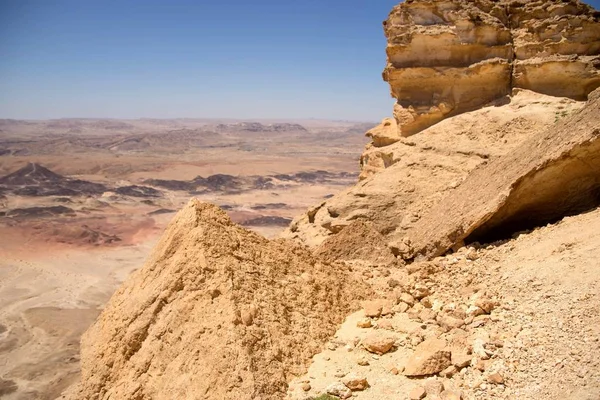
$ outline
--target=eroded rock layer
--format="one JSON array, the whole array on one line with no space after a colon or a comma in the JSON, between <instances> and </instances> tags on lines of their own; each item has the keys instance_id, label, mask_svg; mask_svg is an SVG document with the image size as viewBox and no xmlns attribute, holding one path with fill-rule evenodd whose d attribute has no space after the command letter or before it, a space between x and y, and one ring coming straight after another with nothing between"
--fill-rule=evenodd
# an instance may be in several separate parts
<instances>
[{"instance_id":1,"label":"eroded rock layer","mask_svg":"<svg viewBox=\"0 0 600 400\"><path fill-rule=\"evenodd\" d=\"M489 102L510 93L512 88L522 88L553 96L569 97L578 100L585 100L588 94L600 85L600 25L598 13L578 0L561 1L507 0L494 1L488 0L408 0L395 7L384 25L388 40L387 55L388 63L382 76L390 85L392 96L397 99L394 114L400 136L410 136L448 117L476 109Z\"/></svg>"},{"instance_id":2,"label":"eroded rock layer","mask_svg":"<svg viewBox=\"0 0 600 400\"><path fill-rule=\"evenodd\" d=\"M74 399L276 399L285 397L289 378L304 372L310 359L330 337L356 302L368 293L365 285L350 278L347 266L325 263L302 247L283 240L270 241L232 223L225 213L216 206L193 200L173 220L145 266L131 276L112 298L99 318L82 339L82 380Z\"/></svg>"},{"instance_id":3,"label":"eroded rock layer","mask_svg":"<svg viewBox=\"0 0 600 400\"><path fill-rule=\"evenodd\" d=\"M362 181L311 209L295 219L285 233L285 237L299 240L312 247L320 245L329 236L334 235L355 221L372 221L374 229L383 234L389 244L403 246L399 244L417 222L448 193L460 186L469 173L479 166L516 150L528 139L579 110L584 103L565 98L548 96L517 88L507 103L499 102L480 109L449 118L409 138L402 138L394 144L382 147L369 145L362 157ZM370 131L374 134L382 134L386 132L375 129Z\"/></svg>"},{"instance_id":4,"label":"eroded rock layer","mask_svg":"<svg viewBox=\"0 0 600 400\"><path fill-rule=\"evenodd\" d=\"M407 258L418 257L429 258L443 254L451 248L461 247L465 241L476 241L487 242L508 237L514 233L557 221L567 215L574 215L600 205L600 89L590 94L590 100L585 107L546 131L533 137L513 152L473 172L458 189L445 198L416 224L407 234L411 251Z\"/></svg>"}]
</instances>

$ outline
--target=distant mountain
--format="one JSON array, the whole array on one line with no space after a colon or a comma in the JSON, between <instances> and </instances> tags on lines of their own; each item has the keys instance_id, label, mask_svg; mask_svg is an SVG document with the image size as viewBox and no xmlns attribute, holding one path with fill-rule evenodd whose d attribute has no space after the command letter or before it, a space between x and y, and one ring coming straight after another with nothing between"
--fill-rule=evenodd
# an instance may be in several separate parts
<instances>
[{"instance_id":1,"label":"distant mountain","mask_svg":"<svg viewBox=\"0 0 600 400\"><path fill-rule=\"evenodd\" d=\"M220 124L215 127L216 132L308 132L306 128L299 124L291 123L281 123L267 124L267 125L256 122L239 122L241 123L227 124Z\"/></svg>"},{"instance_id":2,"label":"distant mountain","mask_svg":"<svg viewBox=\"0 0 600 400\"><path fill-rule=\"evenodd\" d=\"M108 190L104 185L87 181L68 178L56 173L41 165L36 163L29 163L24 167L10 174L0 178L0 189L6 191L10 191L14 194L22 196L72 196L81 195L100 194Z\"/></svg>"},{"instance_id":3,"label":"distant mountain","mask_svg":"<svg viewBox=\"0 0 600 400\"><path fill-rule=\"evenodd\" d=\"M36 163L29 163L28 165L10 174L0 178L0 185L13 186L36 185L43 183L55 183L68 181L68 179Z\"/></svg>"}]
</instances>

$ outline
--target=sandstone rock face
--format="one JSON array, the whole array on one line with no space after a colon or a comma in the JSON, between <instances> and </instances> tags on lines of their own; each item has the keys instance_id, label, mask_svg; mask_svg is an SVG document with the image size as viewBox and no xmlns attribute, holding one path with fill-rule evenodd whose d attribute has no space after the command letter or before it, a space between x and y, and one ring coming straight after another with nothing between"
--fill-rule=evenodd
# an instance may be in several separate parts
<instances>
[{"instance_id":1,"label":"sandstone rock face","mask_svg":"<svg viewBox=\"0 0 600 400\"><path fill-rule=\"evenodd\" d=\"M297 240L311 247L317 247L329 238L328 243L320 250L332 256L348 253L348 258L360 253L360 244L385 242L410 259L411 243L401 243L407 234L422 217L446 195L459 187L471 171L484 164L516 150L527 139L580 109L585 103L567 99L538 94L530 91L518 89L507 102L494 103L481 109L449 118L409 138L403 138L390 146L369 148L362 157L375 160L384 155L380 167L374 167L375 163L363 171L367 178L296 218L282 236ZM369 227L376 231L378 235L368 234L369 229L358 228L343 229L360 221L369 221ZM380 243L373 254L384 255L384 246ZM339 234L347 237L334 239ZM366 235L362 241L360 231Z\"/></svg>"},{"instance_id":2,"label":"sandstone rock face","mask_svg":"<svg viewBox=\"0 0 600 400\"><path fill-rule=\"evenodd\" d=\"M390 84L392 96L398 100L393 110L399 136L410 136L450 116L476 109L497 98L510 94L512 88L522 88L550 95L585 100L588 94L600 85L599 57L600 49L600 24L598 14L590 7L576 0L563 1L491 0L416 0L404 2L394 8L384 23L385 33L388 39L387 56L388 62L382 77Z\"/></svg>"},{"instance_id":3,"label":"sandstone rock face","mask_svg":"<svg viewBox=\"0 0 600 400\"><path fill-rule=\"evenodd\" d=\"M145 266L133 274L115 294L99 318L82 339L82 379L76 399L276 399L285 397L288 380L294 375L304 372L310 357L318 352L348 312L358 308L359 301L368 291L362 283L351 280L345 266L323 262L301 247L283 240L269 241L232 223L226 214L215 206L193 200L173 220Z\"/></svg>"},{"instance_id":4,"label":"sandstone rock face","mask_svg":"<svg viewBox=\"0 0 600 400\"><path fill-rule=\"evenodd\" d=\"M429 258L442 254L451 248L461 246L465 242L480 241L484 243L502 238L513 233L558 220L567 215L573 215L600 205L600 98L594 93L585 107L546 131L534 136L515 151L473 172L460 187L436 206L408 232L414 256ZM476 304L479 308L492 310L495 304L481 300Z\"/></svg>"}]
</instances>

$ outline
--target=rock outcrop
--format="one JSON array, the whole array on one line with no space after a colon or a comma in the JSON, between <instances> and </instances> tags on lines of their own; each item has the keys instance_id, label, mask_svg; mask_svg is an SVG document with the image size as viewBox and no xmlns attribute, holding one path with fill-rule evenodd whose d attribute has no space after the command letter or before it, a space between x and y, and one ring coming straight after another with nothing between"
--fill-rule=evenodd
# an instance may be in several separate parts
<instances>
[{"instance_id":1,"label":"rock outcrop","mask_svg":"<svg viewBox=\"0 0 600 400\"><path fill-rule=\"evenodd\" d=\"M585 100L588 94L600 85L600 22L598 13L578 0L531 1L527 0L452 0L408 0L395 7L383 25L388 39L387 56L388 62L383 74L384 80L390 84L392 96L397 99L394 111L399 136L410 136L448 117L476 109L511 92L512 88L522 88L549 95Z\"/></svg>"},{"instance_id":2,"label":"rock outcrop","mask_svg":"<svg viewBox=\"0 0 600 400\"><path fill-rule=\"evenodd\" d=\"M363 168L366 179L309 210L295 219L284 233L284 237L298 240L312 247L318 246L327 238L338 233L355 221L371 221L374 229L383 235L388 243L403 251L402 240L417 222L446 195L459 186L475 168L516 150L529 138L579 110L585 103L572 100L538 94L527 90L515 89L512 97L476 111L465 113L445 120L417 134L385 147L369 147L363 156L363 160L369 159L369 173ZM382 158L381 165L377 166L377 160Z\"/></svg>"},{"instance_id":3,"label":"rock outcrop","mask_svg":"<svg viewBox=\"0 0 600 400\"><path fill-rule=\"evenodd\" d=\"M541 134L536 135L509 154L473 172L462 185L430 211L407 233L414 256L430 258L444 253L452 247L460 247L466 242L486 242L509 237L514 233L557 221L565 216L577 214L600 205L600 88L590 96L590 100L584 108Z\"/></svg>"},{"instance_id":4,"label":"rock outcrop","mask_svg":"<svg viewBox=\"0 0 600 400\"><path fill-rule=\"evenodd\" d=\"M329 264L312 255L308 250L284 240L269 241L232 223L225 213L216 206L193 200L173 220L145 266L133 274L114 295L99 318L82 339L82 377L80 386L72 397L79 399L276 399L285 397L288 379L305 371L311 356L318 352L343 319L368 292L364 284L350 278L348 268L340 264Z\"/></svg>"}]
</instances>

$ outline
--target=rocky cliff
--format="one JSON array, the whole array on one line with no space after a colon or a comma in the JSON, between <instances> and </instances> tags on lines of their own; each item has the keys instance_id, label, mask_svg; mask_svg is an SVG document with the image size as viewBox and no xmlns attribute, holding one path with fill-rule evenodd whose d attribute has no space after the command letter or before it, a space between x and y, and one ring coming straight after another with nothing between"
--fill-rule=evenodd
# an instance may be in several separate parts
<instances>
[{"instance_id":1,"label":"rocky cliff","mask_svg":"<svg viewBox=\"0 0 600 400\"><path fill-rule=\"evenodd\" d=\"M510 94L512 88L523 88L549 95L584 100L590 92L600 85L600 57L600 30L599 15L590 7L576 0L565 1L489 0L446 0L412 1L408 0L394 8L384 26L388 40L387 63L383 76L390 85L392 95L397 101L393 110L399 136L410 136L450 116L473 110L502 96Z\"/></svg>"},{"instance_id":2,"label":"rocky cliff","mask_svg":"<svg viewBox=\"0 0 600 400\"><path fill-rule=\"evenodd\" d=\"M371 140L361 157L360 183L296 218L284 235L314 247L355 220L370 220L392 245L403 247L401 243L407 231L448 192L460 185L469 173L482 164L513 151L536 132L540 132L579 109L590 92L600 86L600 14L580 1L501 1L423 0L403 2L394 8L383 26L388 39L387 56L388 62L383 75L390 85L392 96L397 99L393 118L385 118L381 124L365 133Z\"/></svg>"}]
</instances>

